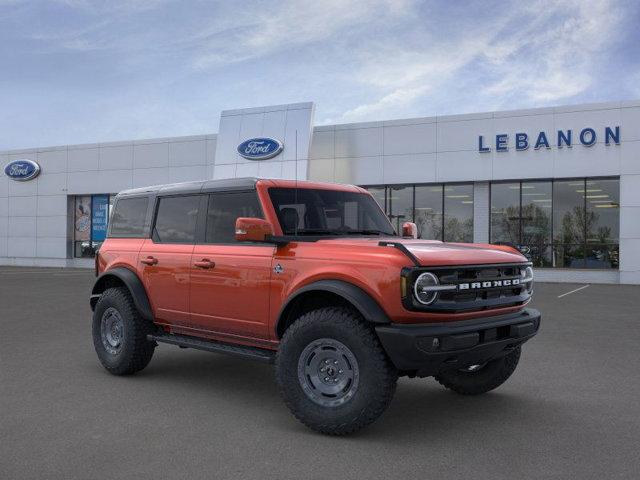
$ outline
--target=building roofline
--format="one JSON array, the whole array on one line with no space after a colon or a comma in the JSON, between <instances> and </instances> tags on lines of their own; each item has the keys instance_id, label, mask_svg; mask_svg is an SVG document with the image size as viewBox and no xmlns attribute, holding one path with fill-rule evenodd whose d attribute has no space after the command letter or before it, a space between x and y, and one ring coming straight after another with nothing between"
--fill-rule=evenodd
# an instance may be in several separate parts
<instances>
[{"instance_id":1,"label":"building roofline","mask_svg":"<svg viewBox=\"0 0 640 480\"><path fill-rule=\"evenodd\" d=\"M587 111L640 107L640 99L635 100L624 100L608 102L573 104L568 104L556 106L506 110L500 110L447 115L439 115L424 117L416 117L374 121L368 121L336 124L314 125L314 131L348 130L353 129L409 125L413 124L440 123L470 120L479 120L495 118L518 117L548 114L556 114Z\"/></svg>"},{"instance_id":2,"label":"building roofline","mask_svg":"<svg viewBox=\"0 0 640 480\"><path fill-rule=\"evenodd\" d=\"M547 114L556 114L587 111L640 107L640 99L631 99L608 102L575 104L568 104L556 106L506 110L502 110L422 117L416 117L371 121L318 125L312 125L313 131L331 131L381 127L401 126L414 124L437 123L497 118L520 117ZM50 151L123 146L131 146L162 143L204 140L215 140L219 133L210 133L208 134L153 138L105 142L73 144L41 147L35 147L4 150L0 150L0 155L33 154ZM300 108L308 104L291 104ZM236 110L223 111L227 114L233 114ZM266 107L256 107L261 110Z\"/></svg>"}]
</instances>

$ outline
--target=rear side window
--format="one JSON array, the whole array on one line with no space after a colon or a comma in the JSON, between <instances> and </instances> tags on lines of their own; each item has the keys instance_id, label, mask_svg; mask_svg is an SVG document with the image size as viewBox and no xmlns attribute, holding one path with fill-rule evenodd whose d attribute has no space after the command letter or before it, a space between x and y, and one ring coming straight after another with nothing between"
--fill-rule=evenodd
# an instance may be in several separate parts
<instances>
[{"instance_id":1,"label":"rear side window","mask_svg":"<svg viewBox=\"0 0 640 480\"><path fill-rule=\"evenodd\" d=\"M137 197L133 198L128 198L118 199L114 208L111 219L110 236L115 237L138 237L144 235L144 228L148 205L148 197Z\"/></svg>"},{"instance_id":2,"label":"rear side window","mask_svg":"<svg viewBox=\"0 0 640 480\"><path fill-rule=\"evenodd\" d=\"M153 241L159 243L182 243L191 244L195 241L198 210L201 196L197 195L181 196L160 198L158 206L154 230L153 231Z\"/></svg>"},{"instance_id":3,"label":"rear side window","mask_svg":"<svg viewBox=\"0 0 640 480\"><path fill-rule=\"evenodd\" d=\"M242 217L264 218L258 201L256 191L252 192L239 192L214 194L210 195L208 205L205 243L235 243L235 223L237 218Z\"/></svg>"}]
</instances>

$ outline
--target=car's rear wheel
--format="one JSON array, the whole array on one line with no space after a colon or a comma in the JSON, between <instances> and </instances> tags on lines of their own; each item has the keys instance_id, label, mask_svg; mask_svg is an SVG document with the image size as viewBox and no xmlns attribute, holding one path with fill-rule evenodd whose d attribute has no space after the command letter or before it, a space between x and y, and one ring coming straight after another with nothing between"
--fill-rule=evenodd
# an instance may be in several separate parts
<instances>
[{"instance_id":1,"label":"car's rear wheel","mask_svg":"<svg viewBox=\"0 0 640 480\"><path fill-rule=\"evenodd\" d=\"M309 312L296 320L283 336L276 359L276 376L280 391L288 407L299 420L310 428L325 434L342 435L354 432L375 421L389 405L395 391L397 372L385 354L372 328L355 312L349 309L329 307Z\"/></svg>"},{"instance_id":2,"label":"car's rear wheel","mask_svg":"<svg viewBox=\"0 0 640 480\"><path fill-rule=\"evenodd\" d=\"M156 342L147 341L147 335L153 331L153 324L140 316L128 290L123 287L105 289L96 305L94 311L92 328L94 348L102 365L111 373L117 375L125 375L132 374L145 368L153 356Z\"/></svg>"},{"instance_id":3,"label":"car's rear wheel","mask_svg":"<svg viewBox=\"0 0 640 480\"><path fill-rule=\"evenodd\" d=\"M480 365L471 365L461 369L446 371L439 374L435 377L438 382L447 388L457 393L465 395L476 395L485 393L498 387L504 383L514 372L518 364L522 348L518 347L507 355Z\"/></svg>"}]
</instances>

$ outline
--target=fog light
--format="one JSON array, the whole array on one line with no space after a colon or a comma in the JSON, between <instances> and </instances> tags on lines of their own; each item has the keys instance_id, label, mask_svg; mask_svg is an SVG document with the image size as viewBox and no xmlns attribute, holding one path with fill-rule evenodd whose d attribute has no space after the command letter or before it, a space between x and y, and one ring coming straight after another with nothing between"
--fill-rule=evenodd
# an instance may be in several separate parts
<instances>
[{"instance_id":1,"label":"fog light","mask_svg":"<svg viewBox=\"0 0 640 480\"><path fill-rule=\"evenodd\" d=\"M439 338L433 337L422 337L417 339L416 346L421 350L428 353L440 351L441 347L441 342Z\"/></svg>"}]
</instances>

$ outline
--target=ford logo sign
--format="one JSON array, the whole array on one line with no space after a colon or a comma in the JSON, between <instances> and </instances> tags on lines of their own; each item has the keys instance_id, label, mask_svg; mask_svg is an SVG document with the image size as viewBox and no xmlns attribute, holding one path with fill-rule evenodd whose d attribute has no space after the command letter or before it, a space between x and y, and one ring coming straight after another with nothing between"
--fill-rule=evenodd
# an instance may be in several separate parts
<instances>
[{"instance_id":1,"label":"ford logo sign","mask_svg":"<svg viewBox=\"0 0 640 480\"><path fill-rule=\"evenodd\" d=\"M283 149L283 144L278 140L270 138L255 138L244 141L237 148L238 153L243 157L252 160L264 160L277 156Z\"/></svg>"},{"instance_id":2,"label":"ford logo sign","mask_svg":"<svg viewBox=\"0 0 640 480\"><path fill-rule=\"evenodd\" d=\"M31 160L25 159L13 161L6 165L4 171L7 176L13 180L20 181L27 181L37 177L41 170L39 164Z\"/></svg>"}]
</instances>

